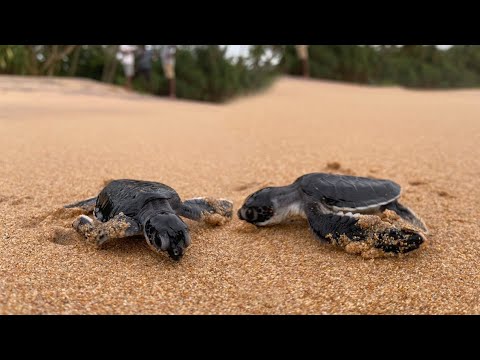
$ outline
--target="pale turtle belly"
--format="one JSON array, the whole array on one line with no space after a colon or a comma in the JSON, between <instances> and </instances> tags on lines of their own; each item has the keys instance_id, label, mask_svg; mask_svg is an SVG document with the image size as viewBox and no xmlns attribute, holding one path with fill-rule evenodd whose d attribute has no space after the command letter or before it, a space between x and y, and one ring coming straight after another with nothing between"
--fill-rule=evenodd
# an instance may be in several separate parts
<instances>
[{"instance_id":1,"label":"pale turtle belly","mask_svg":"<svg viewBox=\"0 0 480 360\"><path fill-rule=\"evenodd\" d=\"M277 213L273 217L266 221L262 223L258 223L258 225L269 225L278 224L286 220L298 218L307 218L304 209L304 205L301 201L297 201L286 206L278 208Z\"/></svg>"},{"instance_id":2,"label":"pale turtle belly","mask_svg":"<svg viewBox=\"0 0 480 360\"><path fill-rule=\"evenodd\" d=\"M372 215L379 214L381 211L382 206L387 204L391 202L390 201L388 202L373 206L356 208L352 208L330 207L326 207L327 211L327 213L330 213L338 215L353 216L362 214L363 215Z\"/></svg>"}]
</instances>

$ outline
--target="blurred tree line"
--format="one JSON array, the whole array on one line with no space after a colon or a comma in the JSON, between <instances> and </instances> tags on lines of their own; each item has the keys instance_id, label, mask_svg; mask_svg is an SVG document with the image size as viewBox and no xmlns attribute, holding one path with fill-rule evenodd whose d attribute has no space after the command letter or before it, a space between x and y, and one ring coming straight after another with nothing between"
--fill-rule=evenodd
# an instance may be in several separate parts
<instances>
[{"instance_id":1,"label":"blurred tree line","mask_svg":"<svg viewBox=\"0 0 480 360\"><path fill-rule=\"evenodd\" d=\"M176 52L176 97L202 101L217 102L223 102L235 96L258 90L268 85L273 79L277 70L267 62L256 61L249 65L242 59L232 61L226 57L226 49L217 45L179 45ZM83 77L114 84L125 84L125 79L123 69L117 58L119 45L0 45L0 74L33 75ZM153 92L158 95L168 95L168 82L163 72L161 60L152 62L152 84ZM147 92L148 87L142 78L135 78L133 84L134 89L141 92ZM158 46L154 46L154 51L159 51Z\"/></svg>"},{"instance_id":2,"label":"blurred tree line","mask_svg":"<svg viewBox=\"0 0 480 360\"><path fill-rule=\"evenodd\" d=\"M308 50L310 77L341 81L380 85L399 85L414 88L447 88L476 87L480 86L480 46L474 45L457 45L445 50L440 50L433 45L406 45L401 47L392 45L364 46L350 45L310 45ZM285 46L280 66L282 72L294 75L301 75L301 63L296 53L294 46Z\"/></svg>"},{"instance_id":3,"label":"blurred tree line","mask_svg":"<svg viewBox=\"0 0 480 360\"><path fill-rule=\"evenodd\" d=\"M470 45L456 45L447 50L439 50L435 46L407 45L401 47L389 45L368 46L348 45L308 45L309 77L359 83L382 85L398 85L417 88L437 88L478 87L480 83L480 46ZM302 65L293 45L255 45L250 47L249 57L231 60L226 57L226 49L216 45L179 45L176 54L176 87L177 97L212 102L222 102L236 96L259 90L270 84L277 74L301 75ZM125 80L122 67L117 60L118 45L0 45L0 74L84 77L115 84L124 84ZM154 94L167 95L168 86L160 61L154 61L152 74ZM147 85L140 79L135 79L134 88L138 91L147 92Z\"/></svg>"}]
</instances>

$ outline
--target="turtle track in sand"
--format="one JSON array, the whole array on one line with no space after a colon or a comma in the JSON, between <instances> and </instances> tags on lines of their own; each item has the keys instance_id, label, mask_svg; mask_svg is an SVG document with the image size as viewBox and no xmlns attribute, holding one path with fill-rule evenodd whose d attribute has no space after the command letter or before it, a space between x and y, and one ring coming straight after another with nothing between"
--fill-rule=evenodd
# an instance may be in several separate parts
<instances>
[{"instance_id":1,"label":"turtle track in sand","mask_svg":"<svg viewBox=\"0 0 480 360\"><path fill-rule=\"evenodd\" d=\"M83 238L72 227L73 222L78 216L82 215L93 216L88 212L78 207L72 208L65 208L63 205L51 210L51 211L35 214L26 221L24 225L27 228L38 228L37 237L41 238L60 245L71 245ZM104 187L114 179L109 178L102 181L100 188ZM0 196L0 203L2 199Z\"/></svg>"},{"instance_id":2,"label":"turtle track in sand","mask_svg":"<svg viewBox=\"0 0 480 360\"><path fill-rule=\"evenodd\" d=\"M82 237L73 229L72 224L75 218L86 213L85 211L79 208L67 208L59 207L53 211L39 215L31 219L27 226L31 228L37 228L37 236L42 239L45 239L56 244L63 245L72 245Z\"/></svg>"}]
</instances>

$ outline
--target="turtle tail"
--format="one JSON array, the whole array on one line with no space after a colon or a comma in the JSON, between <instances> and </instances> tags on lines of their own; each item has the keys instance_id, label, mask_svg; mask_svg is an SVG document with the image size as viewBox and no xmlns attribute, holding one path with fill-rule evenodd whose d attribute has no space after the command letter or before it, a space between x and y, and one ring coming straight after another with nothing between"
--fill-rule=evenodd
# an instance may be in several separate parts
<instances>
[{"instance_id":1,"label":"turtle tail","mask_svg":"<svg viewBox=\"0 0 480 360\"><path fill-rule=\"evenodd\" d=\"M97 197L92 197L94 198L91 198L74 203L70 204L64 206L64 208L81 208L87 211L93 210L94 207L96 203Z\"/></svg>"}]
</instances>

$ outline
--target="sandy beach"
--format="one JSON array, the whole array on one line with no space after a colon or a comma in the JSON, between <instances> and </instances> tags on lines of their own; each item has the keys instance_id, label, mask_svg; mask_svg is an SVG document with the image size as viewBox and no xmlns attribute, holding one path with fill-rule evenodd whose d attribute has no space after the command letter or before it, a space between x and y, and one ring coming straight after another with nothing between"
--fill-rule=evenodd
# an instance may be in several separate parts
<instances>
[{"instance_id":1,"label":"sandy beach","mask_svg":"<svg viewBox=\"0 0 480 360\"><path fill-rule=\"evenodd\" d=\"M224 105L177 101L126 92L120 88L88 80L0 76L0 314L480 314L480 206L480 90L426 91L361 86L283 77L264 93L239 99ZM193 243L178 264L163 254L155 254L141 237L118 240L99 250L87 243L70 228L77 213L60 209L63 205L96 195L108 179L128 178L159 181L174 187L183 199L201 196L231 198L236 211L250 193L264 186L286 185L308 172L331 172L392 179L403 187L402 202L420 215L430 229L427 246L402 258L365 259L316 240L304 220L262 229L234 219L223 227L213 227L186 220ZM332 169L331 163L338 163L339 169Z\"/></svg>"}]
</instances>

